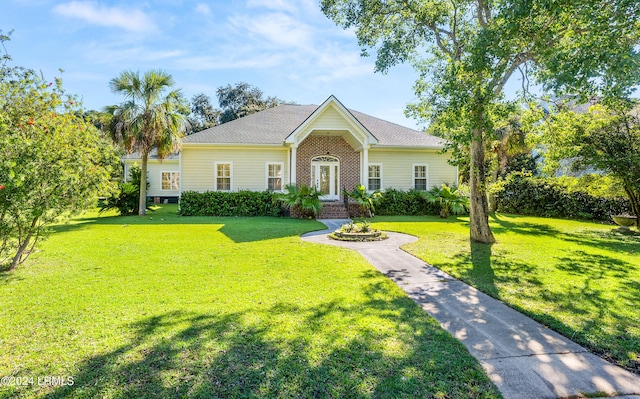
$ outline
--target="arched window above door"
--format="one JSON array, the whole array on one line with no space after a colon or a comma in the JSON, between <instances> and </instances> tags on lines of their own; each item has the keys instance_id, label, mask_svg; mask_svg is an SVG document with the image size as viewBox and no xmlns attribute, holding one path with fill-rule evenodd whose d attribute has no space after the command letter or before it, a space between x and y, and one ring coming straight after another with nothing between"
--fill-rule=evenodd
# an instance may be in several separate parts
<instances>
[{"instance_id":1,"label":"arched window above door","mask_svg":"<svg viewBox=\"0 0 640 399\"><path fill-rule=\"evenodd\" d=\"M311 162L319 162L326 163L339 162L339 159L335 157L331 156L317 156L313 158L312 158Z\"/></svg>"}]
</instances>

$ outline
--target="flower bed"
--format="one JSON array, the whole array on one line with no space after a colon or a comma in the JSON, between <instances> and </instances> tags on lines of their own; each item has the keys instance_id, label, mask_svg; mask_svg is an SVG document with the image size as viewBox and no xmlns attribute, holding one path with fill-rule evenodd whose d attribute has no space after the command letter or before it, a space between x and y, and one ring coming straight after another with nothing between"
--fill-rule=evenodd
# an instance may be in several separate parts
<instances>
[{"instance_id":1,"label":"flower bed","mask_svg":"<svg viewBox=\"0 0 640 399\"><path fill-rule=\"evenodd\" d=\"M375 241L379 241L388 238L386 234L376 229L372 229L367 221L359 223L353 223L353 222L344 225L333 233L329 235L330 238L342 241L358 241L362 242Z\"/></svg>"}]
</instances>

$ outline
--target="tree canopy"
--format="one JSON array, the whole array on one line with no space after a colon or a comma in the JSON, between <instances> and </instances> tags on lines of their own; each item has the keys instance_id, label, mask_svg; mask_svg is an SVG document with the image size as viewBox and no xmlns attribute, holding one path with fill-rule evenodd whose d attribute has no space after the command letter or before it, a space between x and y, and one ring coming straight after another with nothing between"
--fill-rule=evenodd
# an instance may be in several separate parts
<instances>
[{"instance_id":1,"label":"tree canopy","mask_svg":"<svg viewBox=\"0 0 640 399\"><path fill-rule=\"evenodd\" d=\"M575 171L583 171L591 167L602 173L607 173L620 181L630 201L632 210L640 220L640 108L624 109L617 110L596 103L585 112L579 112L563 106L544 123L536 124L538 132L537 142L543 143L546 173L553 173L564 162L571 162L570 167Z\"/></svg>"},{"instance_id":2,"label":"tree canopy","mask_svg":"<svg viewBox=\"0 0 640 399\"><path fill-rule=\"evenodd\" d=\"M117 164L117 158L110 144L93 125L84 119L81 106L76 98L65 93L60 78L48 83L33 70L4 64L0 68L0 265L10 258L9 268L14 268L26 259L42 236L48 223L95 205L98 195L109 193L111 173Z\"/></svg>"},{"instance_id":3,"label":"tree canopy","mask_svg":"<svg viewBox=\"0 0 640 399\"><path fill-rule=\"evenodd\" d=\"M216 93L219 104L221 108L220 124L234 120L287 102L276 97L268 97L264 98L264 94L260 89L245 82L241 82L233 86L230 85L218 87Z\"/></svg>"},{"instance_id":4,"label":"tree canopy","mask_svg":"<svg viewBox=\"0 0 640 399\"><path fill-rule=\"evenodd\" d=\"M221 86L217 88L216 93L217 98L220 108L213 108L210 97L203 93L198 94L193 97L191 101L191 113L189 117L189 127L186 134L190 134L252 114L282 104L292 104L292 102L285 101L273 96L264 97L264 93L260 89L245 82L241 82L234 85Z\"/></svg>"},{"instance_id":5,"label":"tree canopy","mask_svg":"<svg viewBox=\"0 0 640 399\"><path fill-rule=\"evenodd\" d=\"M110 131L115 142L122 144L126 152L139 152L142 160L141 169L139 208L139 215L146 215L146 189L148 157L154 150L160 160L178 150L180 142L186 128L186 117L189 112L187 103L179 90L171 90L174 84L173 78L164 71L156 70L150 70L142 75L138 72L130 71L125 71L109 82L112 92L122 95L128 100L120 104L106 107L105 111L111 114Z\"/></svg>"},{"instance_id":6,"label":"tree canopy","mask_svg":"<svg viewBox=\"0 0 640 399\"><path fill-rule=\"evenodd\" d=\"M195 133L209 128L215 126L219 123L219 119L221 115L221 110L214 108L209 97L202 93L194 95L191 101L191 114L189 117L189 125L186 133L189 134Z\"/></svg>"},{"instance_id":7,"label":"tree canopy","mask_svg":"<svg viewBox=\"0 0 640 399\"><path fill-rule=\"evenodd\" d=\"M492 107L502 98L505 85L516 71L542 84L547 90L586 97L597 93L605 98L626 97L640 80L640 62L637 49L640 42L640 4L634 0L562 0L556 1L518 0L321 0L323 13L345 28L353 28L365 55L369 49L376 49L376 70L384 72L396 64L410 62L419 74L414 88L420 101L408 109L416 117L441 122L450 129L451 144L468 148L470 159L470 238L474 241L490 243L495 241L488 224L485 159L486 143L496 131L489 116Z\"/></svg>"}]
</instances>

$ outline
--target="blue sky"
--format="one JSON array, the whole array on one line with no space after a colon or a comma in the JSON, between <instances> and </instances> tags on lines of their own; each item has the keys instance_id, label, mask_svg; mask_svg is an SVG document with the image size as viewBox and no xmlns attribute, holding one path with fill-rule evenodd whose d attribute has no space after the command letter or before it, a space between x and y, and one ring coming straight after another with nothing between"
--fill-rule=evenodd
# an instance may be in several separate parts
<instances>
[{"instance_id":1,"label":"blue sky","mask_svg":"<svg viewBox=\"0 0 640 399\"><path fill-rule=\"evenodd\" d=\"M81 96L86 109L98 109L124 100L110 92L107 82L125 69L139 70L162 69L170 73L188 98L203 92L215 101L216 87L244 81L260 88L266 94L302 104L319 104L332 94L350 108L409 127L417 127L417 122L404 116L404 105L415 100L412 88L416 75L409 66L394 67L387 75L374 73L374 58L362 58L354 33L339 28L321 13L317 0L239 0L217 1L155 0L140 1L105 1L2 0L0 7L0 28L4 33L15 30L6 48L16 64L42 71L48 80L60 75L68 92Z\"/></svg>"}]
</instances>

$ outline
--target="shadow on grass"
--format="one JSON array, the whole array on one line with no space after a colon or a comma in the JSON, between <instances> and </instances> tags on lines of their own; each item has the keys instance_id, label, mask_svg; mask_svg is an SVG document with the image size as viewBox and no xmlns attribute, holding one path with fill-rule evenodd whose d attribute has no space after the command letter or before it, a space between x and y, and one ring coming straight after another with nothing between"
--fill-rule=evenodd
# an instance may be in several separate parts
<instances>
[{"instance_id":1,"label":"shadow on grass","mask_svg":"<svg viewBox=\"0 0 640 399\"><path fill-rule=\"evenodd\" d=\"M451 264L444 267L453 267L462 280L495 298L504 300L517 310L548 326L589 349L600 356L629 370L640 374L640 337L637 329L639 320L636 312L628 311L640 302L640 283L631 278L639 266L611 257L575 251L557 259L553 266L576 278L572 287L561 280L558 285L544 286L539 274L544 272L534 258L529 262L503 261L500 256L492 253L492 246L484 244L472 244L470 250L460 253L451 259ZM574 315L583 321L573 326L560 318L559 314ZM619 287L603 287L594 283L603 280L619 281ZM503 290L509 290L511 298L505 297ZM611 296L611 290L616 290L616 294Z\"/></svg>"},{"instance_id":2,"label":"shadow on grass","mask_svg":"<svg viewBox=\"0 0 640 399\"><path fill-rule=\"evenodd\" d=\"M630 234L621 233L616 229L612 229L611 231L589 230L574 232L570 234L564 233L559 236L562 240L576 243L581 245L585 245L601 249L605 249L618 252L631 253L640 253L640 234L633 232Z\"/></svg>"},{"instance_id":3,"label":"shadow on grass","mask_svg":"<svg viewBox=\"0 0 640 399\"><path fill-rule=\"evenodd\" d=\"M451 259L450 265L441 265L438 267L444 267L445 271L456 272L463 281L479 289L485 293L497 299L501 299L500 290L498 286L501 284L516 284L522 286L539 286L543 283L534 275L535 267L530 264L522 262L506 261L500 257L493 254L493 248L492 244L475 243L471 241L469 250L460 252ZM453 266L453 270L447 269Z\"/></svg>"},{"instance_id":4,"label":"shadow on grass","mask_svg":"<svg viewBox=\"0 0 640 399\"><path fill-rule=\"evenodd\" d=\"M258 241L295 236L299 236L307 232L324 228L324 225L313 220L292 219L287 217L233 217L181 216L177 214L177 208L172 207L168 209L159 209L144 216L113 216L81 217L72 219L69 223L55 225L50 228L52 232L59 233L69 232L83 229L91 225L119 225L123 228L140 225L151 226L174 225L216 225L220 232L237 243Z\"/></svg>"},{"instance_id":5,"label":"shadow on grass","mask_svg":"<svg viewBox=\"0 0 640 399\"><path fill-rule=\"evenodd\" d=\"M46 398L91 397L181 398L398 398L431 397L464 398L498 398L498 394L473 358L459 355L465 348L422 312L412 301L405 297L388 297L388 286L378 281L365 290L369 298L359 310L352 309L338 301L331 301L315 307L306 307L291 303L283 303L263 309L219 315L184 312L170 312L147 318L132 325L133 337L126 345L90 358L78 365L73 386L58 387L47 393ZM382 344L389 340L402 346L402 351L390 351ZM291 333L287 331L292 316L302 320ZM363 317L379 320L379 324L362 322ZM381 328L381 324L393 323L391 328ZM342 328L333 326L337 319Z\"/></svg>"},{"instance_id":6,"label":"shadow on grass","mask_svg":"<svg viewBox=\"0 0 640 399\"><path fill-rule=\"evenodd\" d=\"M619 279L624 279L637 267L627 262L607 256L589 253L582 251L573 251L566 256L557 258L558 262L556 267L573 275L585 277L588 279L598 279L610 276Z\"/></svg>"},{"instance_id":7,"label":"shadow on grass","mask_svg":"<svg viewBox=\"0 0 640 399\"><path fill-rule=\"evenodd\" d=\"M559 234L561 233L560 231L550 225L538 223L533 223L518 221L511 222L500 218L499 215L494 213L495 214L491 214L491 221L499 226L496 227L492 227L493 232L498 234L506 232L511 232L524 235L543 236Z\"/></svg>"}]
</instances>

